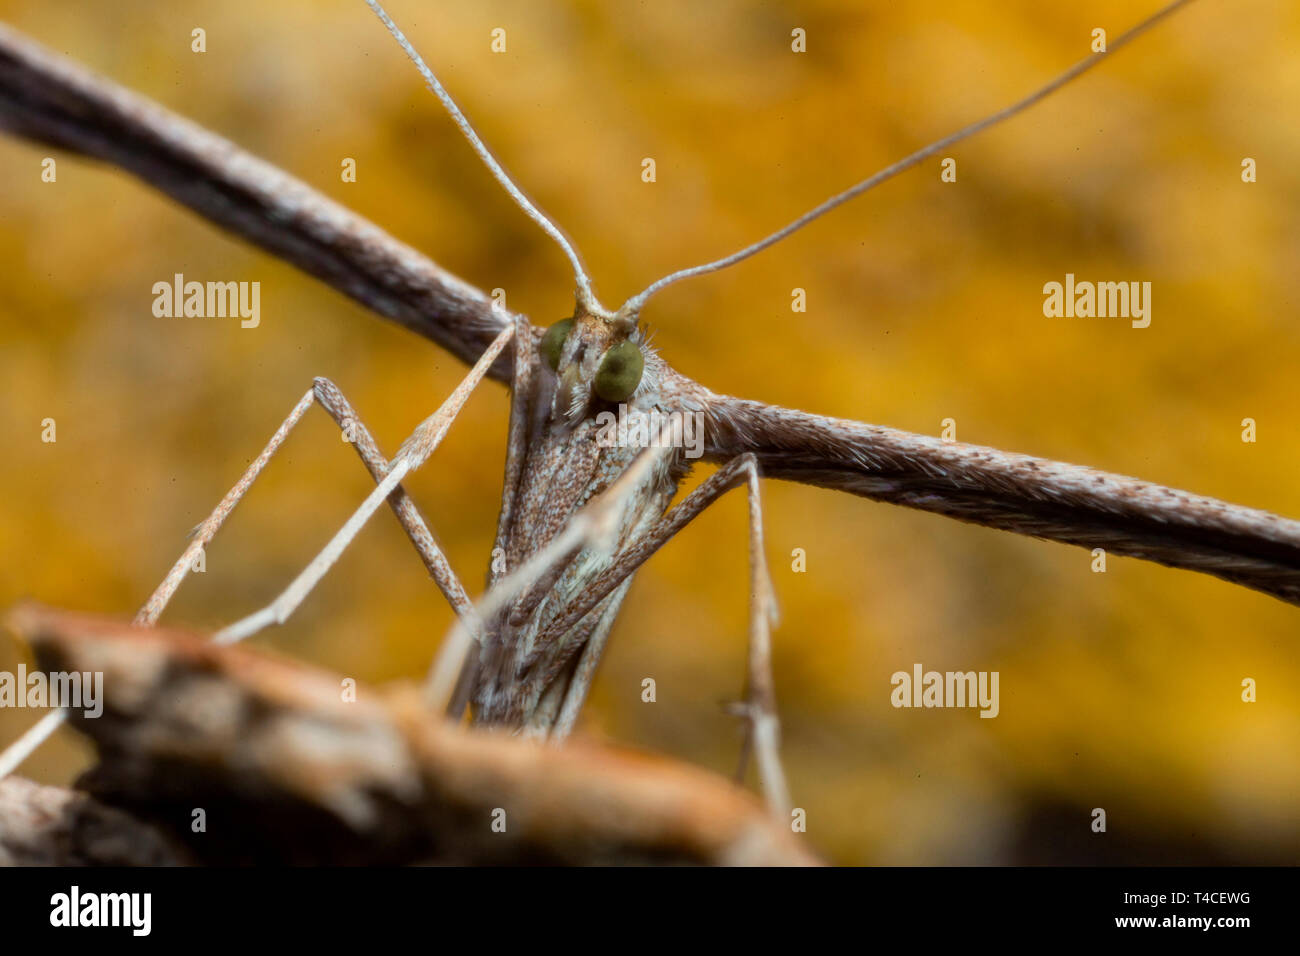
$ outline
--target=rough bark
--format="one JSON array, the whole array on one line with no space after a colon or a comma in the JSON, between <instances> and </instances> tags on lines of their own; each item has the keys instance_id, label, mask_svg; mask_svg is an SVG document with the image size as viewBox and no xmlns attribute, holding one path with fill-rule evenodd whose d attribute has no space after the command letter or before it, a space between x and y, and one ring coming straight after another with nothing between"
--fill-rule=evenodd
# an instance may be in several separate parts
<instances>
[{"instance_id":1,"label":"rough bark","mask_svg":"<svg viewBox=\"0 0 1300 956\"><path fill-rule=\"evenodd\" d=\"M356 688L355 702L346 701L342 677L246 647L220 647L183 630L136 628L114 620L25 605L9 614L8 625L30 645L42 671L102 672L104 711L97 719L72 710L70 724L93 741L100 760L78 783L90 796L57 792L0 803L0 844L19 862L47 858L47 862L108 861L113 839L136 846L118 851L122 862L319 864L595 864L656 863L778 865L816 862L799 838L731 781L675 761L576 742L562 748L456 727L426 709L414 688ZM37 821L27 807L47 805L54 822ZM76 853L60 847L69 832L79 836ZM194 832L195 810L204 811L205 830ZM33 785L18 783L19 798Z\"/></svg>"},{"instance_id":2,"label":"rough bark","mask_svg":"<svg viewBox=\"0 0 1300 956\"><path fill-rule=\"evenodd\" d=\"M188 853L156 828L75 790L41 785L23 778L13 777L0 780L0 866L139 866L182 865L191 861Z\"/></svg>"}]
</instances>

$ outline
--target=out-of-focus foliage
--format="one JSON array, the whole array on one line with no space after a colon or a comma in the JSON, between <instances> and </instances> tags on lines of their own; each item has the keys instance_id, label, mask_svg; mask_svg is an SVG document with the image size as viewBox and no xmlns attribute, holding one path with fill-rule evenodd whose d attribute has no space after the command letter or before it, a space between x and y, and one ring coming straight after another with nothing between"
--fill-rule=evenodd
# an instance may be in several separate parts
<instances>
[{"instance_id":1,"label":"out-of-focus foliage","mask_svg":"<svg viewBox=\"0 0 1300 956\"><path fill-rule=\"evenodd\" d=\"M716 390L931 434L953 417L960 439L1104 468L1299 516L1300 218L1300 9L1286 0L1232 4L1204 0L1029 115L953 150L959 181L945 185L932 161L734 270L673 288L645 312L665 357ZM1090 554L775 481L765 486L769 554L783 611L774 654L788 772L814 844L838 862L989 862L1053 860L1296 862L1300 838L1300 612L1210 578L1116 558L1095 575ZM606 303L616 303L664 272L736 249L861 176L1025 92L1088 51L1093 27L1117 35L1154 3L756 2L392 2L392 10L517 179L578 241ZM336 380L388 451L454 387L464 369L441 352L204 223L118 172L59 156L57 184L40 182L41 149L0 139L0 495L0 603L28 595L63 606L134 614L206 514L317 374ZM562 256L500 193L362 2L1 2L0 17L49 45L199 121L324 190L543 324L568 313L572 283ZM739 735L720 705L741 692L747 600L744 500L736 492L663 550L637 578L595 688L583 730L729 771ZM289 580L367 491L367 476L324 415L314 411L218 538L166 618L211 628L259 607ZM389 515L381 514L291 623L256 640L370 682L420 677L451 616ZM507 412L506 390L487 385L411 489L472 592L480 589L494 530ZM913 666L1000 671L1001 715L892 709L889 676ZM1153 324L1140 331L1117 319L1044 319L1041 286L1070 272L1087 279L1152 281ZM262 324L152 316L152 283L173 277L262 282ZM88 757L67 732L26 766L41 780L70 781ZM12 739L35 715L0 710L0 740ZM1107 809L1108 833L1090 833L1091 808ZM20 652L0 640L0 669L13 669ZM507 53L489 52L492 28L507 29ZM790 52L792 28L807 29L808 53ZM808 313L791 313L792 288L807 289ZM358 182L340 182L342 158L357 159ZM1259 442L1241 442L1242 418L1257 419ZM1245 156L1258 160L1258 184L1239 178ZM657 679L658 702L640 701L642 678ZM1244 677L1258 681L1258 703L1239 700ZM207 53L190 52L194 27L207 29ZM642 158L657 160L657 183L641 182ZM45 417L57 419L57 443L40 442ZM807 573L791 571L792 549L807 550Z\"/></svg>"}]
</instances>

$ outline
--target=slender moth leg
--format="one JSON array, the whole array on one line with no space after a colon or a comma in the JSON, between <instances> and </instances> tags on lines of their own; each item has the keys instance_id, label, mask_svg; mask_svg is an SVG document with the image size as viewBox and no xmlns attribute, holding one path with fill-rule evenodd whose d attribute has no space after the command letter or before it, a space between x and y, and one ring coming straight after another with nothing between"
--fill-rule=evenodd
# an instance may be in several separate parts
<instances>
[{"instance_id":1,"label":"slender moth leg","mask_svg":"<svg viewBox=\"0 0 1300 956\"><path fill-rule=\"evenodd\" d=\"M511 404L501 510L494 542L494 557L503 552L516 507L516 498L526 450L528 419L536 352L528 321L521 315L516 317L515 359L511 390ZM505 569L498 567L498 561L492 560L488 583L493 584L504 575Z\"/></svg>"},{"instance_id":2,"label":"slender moth leg","mask_svg":"<svg viewBox=\"0 0 1300 956\"><path fill-rule=\"evenodd\" d=\"M747 721L746 740L742 754L742 766L752 744L757 755L760 779L771 812L783 817L791 805L779 757L779 729L771 668L770 627L776 615L776 604L765 558L757 460L753 454L744 454L728 462L678 504L641 538L624 550L609 568L592 583L585 594L538 639L538 646L557 646L548 636L571 628L684 527L728 491L746 482L749 507L751 598L746 700L739 712ZM561 739L571 731L588 690L603 648L592 643L583 649L552 732L552 739ZM556 657L537 657L535 663L558 675L566 661Z\"/></svg>"},{"instance_id":3,"label":"slender moth leg","mask_svg":"<svg viewBox=\"0 0 1300 956\"><path fill-rule=\"evenodd\" d=\"M210 541L314 400L319 404L340 427L377 483L386 476L388 465L370 434L338 387L327 378L314 379L313 387L298 403L277 430L261 453L203 523L196 530L194 538L134 620L137 625L154 624L188 573L199 553ZM418 510L400 484L389 497L390 506L443 594L458 613L467 613L473 608L464 589L456 578Z\"/></svg>"},{"instance_id":4,"label":"slender moth leg","mask_svg":"<svg viewBox=\"0 0 1300 956\"><path fill-rule=\"evenodd\" d=\"M750 626L748 653L748 675L746 692L747 726L746 743L753 746L762 788L770 810L780 820L790 812L791 802L779 754L780 728L776 707L771 655L771 627L777 623L777 604L765 556L759 475L756 460L751 457L746 464L751 578Z\"/></svg>"},{"instance_id":5,"label":"slender moth leg","mask_svg":"<svg viewBox=\"0 0 1300 956\"><path fill-rule=\"evenodd\" d=\"M240 641L270 625L284 623L338 559L368 520L398 486L404 476L422 465L439 445L475 387L480 383L516 330L511 324L501 332L441 407L416 428L399 449L379 484L324 548L275 600L265 607L217 632L212 638L215 643L228 644Z\"/></svg>"},{"instance_id":6,"label":"slender moth leg","mask_svg":"<svg viewBox=\"0 0 1300 956\"><path fill-rule=\"evenodd\" d=\"M259 455L204 522L194 530L192 540L133 620L134 625L149 627L155 623L191 569L199 553L212 539L225 520L296 424L310 407L314 396L309 390L299 401ZM68 710L61 708L47 714L0 754L0 780L12 772L66 721Z\"/></svg>"},{"instance_id":7,"label":"slender moth leg","mask_svg":"<svg viewBox=\"0 0 1300 956\"><path fill-rule=\"evenodd\" d=\"M681 420L674 420L673 424L659 434L660 439L667 433L667 440L659 440L639 453L629 466L612 484L582 507L548 543L490 587L474 606L481 621L489 621L516 595L545 575L557 564L587 546L608 552L612 548L621 511L627 499L637 491L649 470L658 466L680 439ZM453 626L431 667L426 684L426 698L433 709L448 709L474 639L458 620Z\"/></svg>"},{"instance_id":8,"label":"slender moth leg","mask_svg":"<svg viewBox=\"0 0 1300 956\"><path fill-rule=\"evenodd\" d=\"M537 646L554 646L554 637L572 628L630 575L697 516L725 493L744 482L749 466L757 467L755 456L747 453L730 460L668 512L640 538L628 545L592 583L580 597L574 600L563 615L558 616L536 639ZM558 673L566 661L551 655L535 654L525 661L526 668L542 664L550 674Z\"/></svg>"},{"instance_id":9,"label":"slender moth leg","mask_svg":"<svg viewBox=\"0 0 1300 956\"><path fill-rule=\"evenodd\" d=\"M551 735L552 740L561 741L572 731L591 684L597 666L602 657L611 627L605 627L603 622L594 631L595 635L583 648L572 677L567 685ZM615 601L608 613L616 613L620 605ZM630 573L623 581L630 583Z\"/></svg>"},{"instance_id":10,"label":"slender moth leg","mask_svg":"<svg viewBox=\"0 0 1300 956\"><path fill-rule=\"evenodd\" d=\"M511 388L511 404L501 506L488 577L489 588L498 583L508 569L504 565L505 546L513 518L526 449L528 420L536 351L529 323L524 316L518 314L515 318L514 365ZM473 690L480 663L479 654L468 653L446 710L447 716L458 721L463 714Z\"/></svg>"},{"instance_id":11,"label":"slender moth leg","mask_svg":"<svg viewBox=\"0 0 1300 956\"><path fill-rule=\"evenodd\" d=\"M26 731L12 744L0 754L0 780L5 777L19 766L66 721L68 712L64 707L48 713Z\"/></svg>"},{"instance_id":12,"label":"slender moth leg","mask_svg":"<svg viewBox=\"0 0 1300 956\"><path fill-rule=\"evenodd\" d=\"M277 429L261 453L249 466L237 482L227 493L204 522L197 527L190 543L134 619L136 625L153 626L191 569L200 553L213 538L218 530L298 422L310 407L315 397L313 390L308 390Z\"/></svg>"},{"instance_id":13,"label":"slender moth leg","mask_svg":"<svg viewBox=\"0 0 1300 956\"><path fill-rule=\"evenodd\" d=\"M388 464L369 433L337 386L325 378L316 378L312 388L299 401L277 429L262 451L204 521L197 527L189 544L133 620L136 626L153 626L188 574L200 552L211 540L296 425L315 401L331 416L348 438L376 482L381 482L388 470ZM388 497L391 507L441 591L460 616L469 618L468 625L477 631L478 623L473 617L473 606L415 505L399 484ZM12 772L65 722L68 710L60 708L47 714L0 754L0 780Z\"/></svg>"},{"instance_id":14,"label":"slender moth leg","mask_svg":"<svg viewBox=\"0 0 1300 956\"><path fill-rule=\"evenodd\" d=\"M389 496L389 504L420 556L428 572L458 615L473 617L473 606L463 586L450 566L415 504L402 486L398 485ZM314 386L315 399L331 416L348 437L374 480L378 483L386 476L389 465L369 433L337 386L325 378L316 378ZM478 627L472 620L471 626Z\"/></svg>"}]
</instances>

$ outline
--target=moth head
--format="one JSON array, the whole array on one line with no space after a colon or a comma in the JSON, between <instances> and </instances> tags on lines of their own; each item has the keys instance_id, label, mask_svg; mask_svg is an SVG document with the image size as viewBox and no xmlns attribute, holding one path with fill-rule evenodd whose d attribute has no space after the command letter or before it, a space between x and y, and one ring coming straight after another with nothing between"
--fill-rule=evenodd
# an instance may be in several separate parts
<instances>
[{"instance_id":1,"label":"moth head","mask_svg":"<svg viewBox=\"0 0 1300 956\"><path fill-rule=\"evenodd\" d=\"M548 328L542 338L539 348L542 361L558 378L554 409L570 418L580 415L595 401L618 404L630 400L641 383L645 368L645 355L642 337L635 326L590 314L579 308L573 317L562 319Z\"/></svg>"}]
</instances>

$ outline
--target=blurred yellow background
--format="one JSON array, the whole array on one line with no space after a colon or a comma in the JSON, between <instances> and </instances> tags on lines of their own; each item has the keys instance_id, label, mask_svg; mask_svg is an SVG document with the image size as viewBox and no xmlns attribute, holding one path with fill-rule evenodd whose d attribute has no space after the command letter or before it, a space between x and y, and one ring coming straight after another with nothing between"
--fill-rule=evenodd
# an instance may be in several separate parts
<instances>
[{"instance_id":1,"label":"blurred yellow background","mask_svg":"<svg viewBox=\"0 0 1300 956\"><path fill-rule=\"evenodd\" d=\"M953 149L959 181L945 185L933 160L733 270L673 287L645 311L664 357L719 391L935 435L953 417L959 439L1103 468L1299 517L1300 63L1300 8L1287 0L1202 0L1032 113ZM790 784L818 850L840 863L1285 862L1300 860L1300 610L1212 578L1118 558L1094 575L1089 554L811 488L765 483L768 548L782 609L774 661ZM575 237L606 304L616 304L663 273L737 249L873 170L1023 94L1087 52L1095 26L1115 36L1156 4L1000 2L441 2L393 0L389 7L515 178ZM119 172L59 155L57 184L40 182L42 149L0 137L0 498L0 604L25 598L130 617L316 374L338 382L388 453L455 386L464 368L434 347L216 229ZM0 0L0 20L216 131L323 190L543 325L569 313L572 281L562 254L500 193L362 0L83 3ZM731 772L739 730L720 706L742 690L747 594L744 498L734 492L652 560L633 586L587 709L581 732ZM212 629L263 605L303 566L369 489L367 476L326 416L314 410L208 551L206 573L189 579L163 621ZM256 641L369 682L420 678L451 616L391 517L381 513L292 622ZM485 385L429 466L407 483L471 593L481 589L496 521L508 393ZM927 669L1000 671L1001 715L892 709L889 676L920 661ZM1140 331L1117 319L1044 319L1042 286L1070 272L1082 279L1152 281L1153 324ZM189 280L260 280L262 323L153 317L151 285L180 272ZM69 782L89 761L87 749L66 730L23 770L42 781ZM12 740L35 715L0 710L0 741ZM0 669L14 669L22 651L0 636ZM1092 807L1107 809L1108 833L1090 832ZM791 313L792 288L807 289L808 313ZM657 679L658 703L641 703L642 678ZM357 159L357 183L339 181L342 158ZM1240 181L1245 156L1258 160L1258 184ZM807 30L807 54L790 52L792 28ZM507 53L489 51L492 28L506 28ZM1258 443L1241 442L1242 418L1257 419ZM207 30L207 53L190 52L192 28ZM1258 681L1258 703L1240 701L1244 677ZM641 182L642 158L656 159L657 183ZM45 417L57 420L57 443L40 442ZM791 571L792 549L807 550L807 573Z\"/></svg>"}]
</instances>

